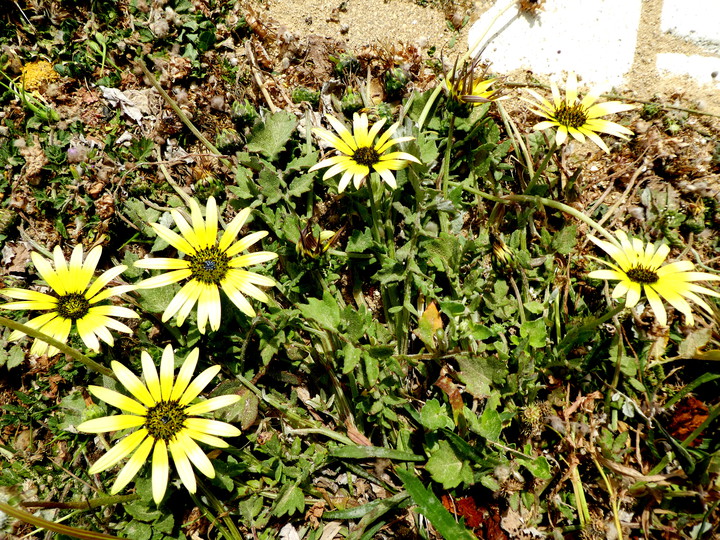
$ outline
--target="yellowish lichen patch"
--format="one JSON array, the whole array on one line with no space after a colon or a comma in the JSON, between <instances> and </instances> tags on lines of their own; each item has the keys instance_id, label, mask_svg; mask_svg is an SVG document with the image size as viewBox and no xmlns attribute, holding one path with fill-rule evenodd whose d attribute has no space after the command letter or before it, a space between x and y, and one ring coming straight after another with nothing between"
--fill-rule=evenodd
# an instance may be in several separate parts
<instances>
[{"instance_id":1,"label":"yellowish lichen patch","mask_svg":"<svg viewBox=\"0 0 720 540\"><path fill-rule=\"evenodd\" d=\"M51 83L59 79L59 75L53 68L52 64L44 60L29 63L23 66L21 72L20 82L25 90L31 92L41 90Z\"/></svg>"}]
</instances>

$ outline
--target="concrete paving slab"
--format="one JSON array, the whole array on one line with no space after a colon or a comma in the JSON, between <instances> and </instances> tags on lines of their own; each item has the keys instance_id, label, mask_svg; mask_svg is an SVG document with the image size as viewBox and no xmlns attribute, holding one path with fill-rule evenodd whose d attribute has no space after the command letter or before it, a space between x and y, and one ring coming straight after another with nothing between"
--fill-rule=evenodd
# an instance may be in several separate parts
<instances>
[{"instance_id":1,"label":"concrete paving slab","mask_svg":"<svg viewBox=\"0 0 720 540\"><path fill-rule=\"evenodd\" d=\"M469 32L468 41L471 47L491 24L490 36L496 33L481 56L492 63L492 71L505 73L519 69L531 69L535 74L555 75L571 70L579 74L585 83L592 83L607 88L622 84L626 73L631 69L634 57L642 4L641 0L547 0L537 16L519 15L517 9L513 7L498 17L499 12L507 5L507 0L499 0L475 22Z\"/></svg>"},{"instance_id":2,"label":"concrete paving slab","mask_svg":"<svg viewBox=\"0 0 720 540\"><path fill-rule=\"evenodd\" d=\"M657 68L661 74L669 74L683 76L690 76L697 82L703 84L713 84L716 88L720 89L720 58L707 56L695 55L689 55L673 53L658 53L656 60L656 64Z\"/></svg>"},{"instance_id":3,"label":"concrete paving slab","mask_svg":"<svg viewBox=\"0 0 720 540\"><path fill-rule=\"evenodd\" d=\"M720 54L720 1L716 0L664 0L661 19L661 30L691 41L707 48L710 53Z\"/></svg>"}]
</instances>

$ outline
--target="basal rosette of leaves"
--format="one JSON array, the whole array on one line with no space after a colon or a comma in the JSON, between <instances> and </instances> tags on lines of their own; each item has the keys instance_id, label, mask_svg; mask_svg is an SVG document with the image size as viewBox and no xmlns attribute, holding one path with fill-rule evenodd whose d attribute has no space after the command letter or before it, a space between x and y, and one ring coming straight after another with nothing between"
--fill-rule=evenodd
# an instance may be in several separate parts
<instances>
[{"instance_id":1,"label":"basal rosette of leaves","mask_svg":"<svg viewBox=\"0 0 720 540\"><path fill-rule=\"evenodd\" d=\"M482 59L459 58L457 75L439 63L437 52L372 47L358 55L318 47L296 62L293 42L260 11L229 2L202 8L178 1L162 8L121 3L94 14L92 31L73 24L57 6L47 13L11 9L12 39L0 24L0 44L20 58L1 65L14 81L21 67L42 60L56 73L36 104L9 90L0 99L5 121L0 132L0 237L5 297L0 368L8 371L0 395L0 500L38 514L29 523L65 534L145 539L212 538L465 538L523 534L629 538L633 534L710 538L717 532L717 398L720 381L712 360L717 358L717 203L700 188L685 192L675 175L685 141L713 172L713 153L702 153L720 138L708 122L705 143L689 136L678 114L641 110L583 89L571 75L564 88L533 86L531 109L545 121L531 120L515 81L481 74ZM651 131L678 152L672 163L655 160L651 173L667 175L661 182L636 169L637 148L652 148ZM401 101L383 101L384 69L410 78ZM286 105L284 82L293 80L319 98ZM46 328L33 317L55 311L61 298L63 324ZM289 54L280 77L266 57L279 47ZM334 70L319 84L302 69L322 70L324 53ZM103 305L105 319L81 322L80 309ZM0 528L10 535L24 527L0 516ZM60 122L29 106L39 104L59 113ZM99 86L118 90L116 103L105 97ZM139 43L148 56L132 56ZM638 118L653 126L638 130Z\"/></svg>"}]
</instances>

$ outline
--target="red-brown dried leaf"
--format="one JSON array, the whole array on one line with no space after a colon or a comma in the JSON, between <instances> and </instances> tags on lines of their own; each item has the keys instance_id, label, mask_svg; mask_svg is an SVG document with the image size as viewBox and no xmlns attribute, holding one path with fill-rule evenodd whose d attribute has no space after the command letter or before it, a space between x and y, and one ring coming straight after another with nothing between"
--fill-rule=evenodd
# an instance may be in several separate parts
<instances>
[{"instance_id":1,"label":"red-brown dried leaf","mask_svg":"<svg viewBox=\"0 0 720 540\"><path fill-rule=\"evenodd\" d=\"M708 418L709 409L702 401L692 396L686 396L678 405L675 410L667 430L676 440L683 441L698 427ZM692 447L696 446L702 442L702 432L701 435L695 438L690 445Z\"/></svg>"}]
</instances>

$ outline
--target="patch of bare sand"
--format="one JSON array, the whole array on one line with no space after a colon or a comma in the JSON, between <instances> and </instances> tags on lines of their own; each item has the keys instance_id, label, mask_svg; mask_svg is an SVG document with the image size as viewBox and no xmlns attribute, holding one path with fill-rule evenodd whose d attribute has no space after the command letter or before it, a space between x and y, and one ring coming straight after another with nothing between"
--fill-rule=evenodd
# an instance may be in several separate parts
<instances>
[{"instance_id":1,"label":"patch of bare sand","mask_svg":"<svg viewBox=\"0 0 720 540\"><path fill-rule=\"evenodd\" d=\"M364 46L387 46L400 43L417 45L422 48L434 46L441 50L457 43L456 51L464 51L466 46L467 29L477 18L494 4L493 0L478 0L473 4L458 2L444 4L451 7L449 11L432 6L420 6L409 0L263 0L254 2L254 8L262 20L273 20L301 40L312 34L327 37L344 44L348 50L358 50ZM626 88L619 89L638 99L649 100L655 98L664 104L684 107L720 115L720 91L712 85L699 85L688 78L657 73L655 60L658 53L669 52L688 54L709 54L704 48L660 31L662 0L644 0L642 6L642 21L639 29L635 59L627 80ZM465 15L469 17L469 23L459 32L450 31L448 20L461 21ZM511 80L524 81L523 72L507 74Z\"/></svg>"},{"instance_id":2,"label":"patch of bare sand","mask_svg":"<svg viewBox=\"0 0 720 540\"><path fill-rule=\"evenodd\" d=\"M454 38L464 50L466 36L450 30L446 20L446 12L430 6L420 6L413 2L404 0L364 0L360 1L346 0L267 0L260 3L255 3L254 8L261 19L271 18L300 38L313 34L331 38L345 45L348 50L359 49L363 47L398 43L418 45L422 48L434 46L441 48ZM452 13L447 14L450 19L455 12L460 21L467 10L455 6Z\"/></svg>"}]
</instances>

